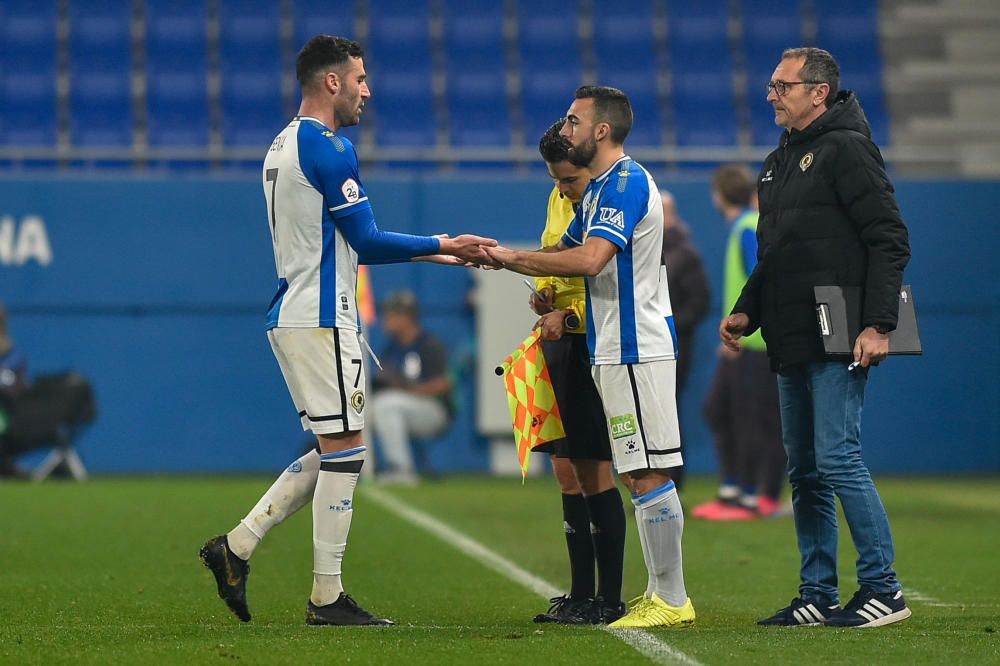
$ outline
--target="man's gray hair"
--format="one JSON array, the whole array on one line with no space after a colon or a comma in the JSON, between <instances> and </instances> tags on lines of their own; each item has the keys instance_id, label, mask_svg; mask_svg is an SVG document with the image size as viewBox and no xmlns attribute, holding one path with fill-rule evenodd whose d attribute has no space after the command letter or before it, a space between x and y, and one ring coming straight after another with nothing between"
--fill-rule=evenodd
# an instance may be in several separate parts
<instances>
[{"instance_id":1,"label":"man's gray hair","mask_svg":"<svg viewBox=\"0 0 1000 666\"><path fill-rule=\"evenodd\" d=\"M802 81L810 82L814 84L825 83L829 85L829 92L824 102L827 109L834 102L840 89L840 73L838 64L832 55L826 50L814 47L787 48L782 54L782 59L791 59L804 58L804 63L800 72L800 77Z\"/></svg>"}]
</instances>

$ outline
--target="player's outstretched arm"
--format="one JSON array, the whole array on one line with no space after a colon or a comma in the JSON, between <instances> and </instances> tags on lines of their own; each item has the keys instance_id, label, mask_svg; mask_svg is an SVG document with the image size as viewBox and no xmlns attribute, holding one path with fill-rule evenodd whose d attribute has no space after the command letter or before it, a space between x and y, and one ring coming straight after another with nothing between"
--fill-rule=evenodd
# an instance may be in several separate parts
<instances>
[{"instance_id":1,"label":"player's outstretched arm","mask_svg":"<svg viewBox=\"0 0 1000 666\"><path fill-rule=\"evenodd\" d=\"M438 253L415 257L411 260L414 262L432 263L441 265L467 267L476 267L477 265L454 256ZM440 240L449 238L449 234L437 234L433 236Z\"/></svg>"},{"instance_id":2,"label":"player's outstretched arm","mask_svg":"<svg viewBox=\"0 0 1000 666\"><path fill-rule=\"evenodd\" d=\"M358 253L361 263L372 264L383 264L409 261L414 257L440 253L440 239L434 237L413 235L384 231L378 228L370 207L336 220L338 225L350 245Z\"/></svg>"},{"instance_id":3,"label":"player's outstretched arm","mask_svg":"<svg viewBox=\"0 0 1000 666\"><path fill-rule=\"evenodd\" d=\"M466 262L480 265L493 263L491 257L486 253L485 248L498 247L498 242L494 239L468 234L464 234L453 238L440 238L440 248L439 253L456 257Z\"/></svg>"},{"instance_id":4,"label":"player's outstretched arm","mask_svg":"<svg viewBox=\"0 0 1000 666\"><path fill-rule=\"evenodd\" d=\"M584 245L568 249L561 242L554 252L551 247L540 251L520 251L502 247L484 248L485 252L496 262L506 269L526 275L572 277L585 276L592 277L600 273L619 249L616 245L602 238L590 237Z\"/></svg>"},{"instance_id":5,"label":"player's outstretched arm","mask_svg":"<svg viewBox=\"0 0 1000 666\"><path fill-rule=\"evenodd\" d=\"M419 262L430 263L448 266L467 267L475 267L478 265L451 255L439 254L433 255L427 255L413 258L412 262Z\"/></svg>"}]
</instances>

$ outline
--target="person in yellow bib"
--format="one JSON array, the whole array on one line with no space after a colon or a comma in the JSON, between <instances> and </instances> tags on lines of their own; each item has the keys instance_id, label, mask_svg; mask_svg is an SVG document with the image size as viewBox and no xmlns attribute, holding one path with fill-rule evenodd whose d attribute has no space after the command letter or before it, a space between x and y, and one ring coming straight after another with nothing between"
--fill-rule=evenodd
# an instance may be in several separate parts
<instances>
[{"instance_id":1,"label":"person in yellow bib","mask_svg":"<svg viewBox=\"0 0 1000 666\"><path fill-rule=\"evenodd\" d=\"M786 455L782 444L777 381L771 370L764 339L758 331L743 338L741 351L732 351L720 344L718 366L704 406L705 419L714 436L720 468L720 484L716 499L694 507L692 516L712 520L750 520L758 517L779 515L783 510L779 499L785 482ZM757 261L757 224L759 215L756 209L754 179L746 166L724 165L714 173L712 181L713 204L731 227L725 259L723 305L724 316L731 311Z\"/></svg>"},{"instance_id":2,"label":"person in yellow bib","mask_svg":"<svg viewBox=\"0 0 1000 666\"><path fill-rule=\"evenodd\" d=\"M549 454L562 495L564 525L571 570L571 588L568 594L553 598L550 610L535 617L535 623L607 624L623 616L627 610L621 599L626 518L611 466L612 453L602 403L592 377L585 328L586 291L583 277L537 277L529 305L536 314L558 313L543 320L542 347L567 436L536 449ZM542 248L557 245L573 219L577 205L591 179L588 170L569 162L568 142L558 134L565 120L561 119L545 131L538 148L555 183L549 197L545 229L541 237ZM595 586L595 562L598 575Z\"/></svg>"}]
</instances>

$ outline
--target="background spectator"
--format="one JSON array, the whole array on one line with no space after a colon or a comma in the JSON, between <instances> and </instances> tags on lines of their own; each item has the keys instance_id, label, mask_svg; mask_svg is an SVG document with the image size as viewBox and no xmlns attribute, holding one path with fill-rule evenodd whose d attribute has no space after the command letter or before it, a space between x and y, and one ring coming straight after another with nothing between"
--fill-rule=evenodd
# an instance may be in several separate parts
<instances>
[{"instance_id":1,"label":"background spectator","mask_svg":"<svg viewBox=\"0 0 1000 666\"><path fill-rule=\"evenodd\" d=\"M720 345L717 369L704 407L705 417L714 437L720 468L720 483L717 499L694 508L691 515L714 520L744 520L777 513L780 508L780 494L784 482L786 458L782 444L776 379L770 368L765 343L759 331L743 339L743 349L734 352ZM723 314L729 313L757 262L757 213L754 180L748 168L737 165L726 165L716 170L712 180L712 202L731 227L724 267Z\"/></svg>"},{"instance_id":2,"label":"background spectator","mask_svg":"<svg viewBox=\"0 0 1000 666\"><path fill-rule=\"evenodd\" d=\"M390 294L382 303L381 327L390 340L379 356L383 368L375 374L370 409L378 448L387 469L378 476L384 482L415 483L418 479L411 443L412 438L428 438L443 434L452 419L451 386L448 369L446 348L438 339L423 329L419 319L419 308L414 293L405 290Z\"/></svg>"},{"instance_id":3,"label":"background spectator","mask_svg":"<svg viewBox=\"0 0 1000 666\"><path fill-rule=\"evenodd\" d=\"M27 360L16 348L8 332L6 310L0 305L0 477L24 477L25 473L16 466L12 453L5 444L5 435L10 425L10 412L14 401L27 386Z\"/></svg>"},{"instance_id":4,"label":"background spectator","mask_svg":"<svg viewBox=\"0 0 1000 666\"><path fill-rule=\"evenodd\" d=\"M667 269L669 291L678 345L677 374L677 395L679 400L684 389L690 368L690 361L693 356L695 329L707 314L710 297L710 287L699 252L692 243L688 229L677 213L676 200L670 192L661 189L664 231L661 258ZM674 468L670 474L679 489L683 484L684 468Z\"/></svg>"}]
</instances>

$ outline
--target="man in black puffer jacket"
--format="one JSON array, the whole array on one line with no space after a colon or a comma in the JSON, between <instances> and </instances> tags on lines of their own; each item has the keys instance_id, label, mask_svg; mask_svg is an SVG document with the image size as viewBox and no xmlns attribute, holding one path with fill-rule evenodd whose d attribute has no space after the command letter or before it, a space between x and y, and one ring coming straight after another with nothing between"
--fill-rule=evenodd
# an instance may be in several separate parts
<instances>
[{"instance_id":1,"label":"man in black puffer jacket","mask_svg":"<svg viewBox=\"0 0 1000 666\"><path fill-rule=\"evenodd\" d=\"M759 177L758 261L729 317L719 325L723 343L739 350L739 338L761 328L773 369L778 370L782 423L801 560L799 598L759 624L778 625L824 624L843 627L882 626L910 617L893 566L894 553L887 515L860 452L860 418L869 367L887 357L889 332L896 327L902 274L910 256L908 238L880 152L871 140L870 128L854 93L839 90L839 68L831 55L820 48L787 49L769 83L767 100L774 107L776 123L786 128L778 148L766 158ZM817 323L813 287L828 285L861 288L863 294L862 329L853 352L861 367L849 371L847 363L825 355ZM839 498L858 553L858 592L842 610L839 606L837 586L837 518L835 497Z\"/></svg>"}]
</instances>

